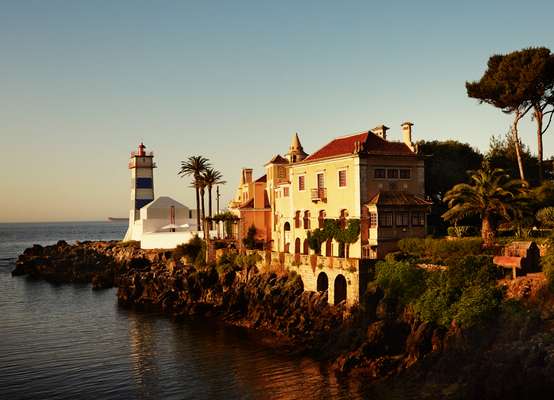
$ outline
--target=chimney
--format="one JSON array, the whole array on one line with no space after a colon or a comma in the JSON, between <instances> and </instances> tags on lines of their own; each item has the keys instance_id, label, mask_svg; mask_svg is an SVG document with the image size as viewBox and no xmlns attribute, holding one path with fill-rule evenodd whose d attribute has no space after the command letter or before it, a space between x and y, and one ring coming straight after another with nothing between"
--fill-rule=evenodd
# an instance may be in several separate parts
<instances>
[{"instance_id":1,"label":"chimney","mask_svg":"<svg viewBox=\"0 0 554 400\"><path fill-rule=\"evenodd\" d=\"M412 127L414 124L410 122L405 122L401 124L403 139L404 144L405 144L413 151L415 151L415 147L412 141Z\"/></svg>"},{"instance_id":2,"label":"chimney","mask_svg":"<svg viewBox=\"0 0 554 400\"><path fill-rule=\"evenodd\" d=\"M386 133L389 128L383 124L372 129L371 132L375 134L385 140L386 140Z\"/></svg>"},{"instance_id":3,"label":"chimney","mask_svg":"<svg viewBox=\"0 0 554 400\"><path fill-rule=\"evenodd\" d=\"M253 169L249 168L244 168L242 169L241 180L241 184L245 184L253 182L252 181L252 177Z\"/></svg>"}]
</instances>

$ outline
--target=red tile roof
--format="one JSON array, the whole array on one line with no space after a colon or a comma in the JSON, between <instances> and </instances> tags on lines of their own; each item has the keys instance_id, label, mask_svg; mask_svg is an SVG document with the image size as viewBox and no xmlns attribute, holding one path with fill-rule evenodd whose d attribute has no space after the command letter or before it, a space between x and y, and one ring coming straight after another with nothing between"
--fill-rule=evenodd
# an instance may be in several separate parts
<instances>
[{"instance_id":1,"label":"red tile roof","mask_svg":"<svg viewBox=\"0 0 554 400\"><path fill-rule=\"evenodd\" d=\"M352 154L356 153L356 143L358 142L365 145L362 153L380 155L416 155L406 144L399 142L391 142L383 139L370 131L347 136L336 138L306 158L304 161L309 161Z\"/></svg>"}]
</instances>

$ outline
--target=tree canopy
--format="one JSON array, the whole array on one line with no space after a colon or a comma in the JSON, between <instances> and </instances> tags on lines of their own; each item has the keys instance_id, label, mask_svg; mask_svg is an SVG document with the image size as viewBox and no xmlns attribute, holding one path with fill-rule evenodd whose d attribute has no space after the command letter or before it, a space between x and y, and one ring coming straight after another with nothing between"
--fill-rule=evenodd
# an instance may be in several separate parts
<instances>
[{"instance_id":1,"label":"tree canopy","mask_svg":"<svg viewBox=\"0 0 554 400\"><path fill-rule=\"evenodd\" d=\"M548 128L549 122L543 129L543 118L550 114L550 119L554 111L545 109L550 105L554 108L554 57L548 48L542 47L532 48L532 47L509 53L505 55L494 55L489 58L487 65L487 69L479 81L466 82L467 96L478 99L482 103L488 103L502 110L503 112L513 114L514 118L512 128L520 177L525 180L525 171L519 147L520 143L518 131L518 123L530 110L534 108L533 117L537 123L538 153L538 171L539 179L542 180L542 162L543 158L542 135Z\"/></svg>"},{"instance_id":2,"label":"tree canopy","mask_svg":"<svg viewBox=\"0 0 554 400\"><path fill-rule=\"evenodd\" d=\"M453 187L444 197L444 201L448 203L449 210L443 214L443 218L448 221L456 221L471 215L478 215L482 221L482 237L485 244L490 245L495 236L497 224L502 220L517 219L526 209L525 204L527 200L527 182L511 178L503 169L492 169L486 161L480 170L474 171L471 175L471 184L459 184Z\"/></svg>"},{"instance_id":3,"label":"tree canopy","mask_svg":"<svg viewBox=\"0 0 554 400\"><path fill-rule=\"evenodd\" d=\"M467 171L474 170L479 168L483 159L481 153L468 144L452 140L446 141L421 141L417 143L421 153L425 156L425 191L427 195L431 197L434 202L441 202L444 195L447 191L457 184L469 181Z\"/></svg>"}]
</instances>

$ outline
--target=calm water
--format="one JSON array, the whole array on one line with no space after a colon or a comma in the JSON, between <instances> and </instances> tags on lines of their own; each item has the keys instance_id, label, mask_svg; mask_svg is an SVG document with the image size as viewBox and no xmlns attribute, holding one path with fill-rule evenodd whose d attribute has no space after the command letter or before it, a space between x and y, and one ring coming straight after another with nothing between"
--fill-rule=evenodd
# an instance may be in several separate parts
<instances>
[{"instance_id":1,"label":"calm water","mask_svg":"<svg viewBox=\"0 0 554 400\"><path fill-rule=\"evenodd\" d=\"M158 398L193 399L281 399L360 398L364 389L358 380L339 381L325 366L311 359L289 355L270 345L270 340L259 333L220 324L214 321L200 319L183 322L173 322L161 315L131 311L118 306L114 290L92 291L89 286L62 285L54 286L44 282L33 282L21 277L12 278L10 274L16 257L25 248L35 243L50 244L62 239L69 241L79 240L118 239L124 235L126 223L92 223L20 224L0 224L0 398L5 399L154 399Z\"/></svg>"}]
</instances>

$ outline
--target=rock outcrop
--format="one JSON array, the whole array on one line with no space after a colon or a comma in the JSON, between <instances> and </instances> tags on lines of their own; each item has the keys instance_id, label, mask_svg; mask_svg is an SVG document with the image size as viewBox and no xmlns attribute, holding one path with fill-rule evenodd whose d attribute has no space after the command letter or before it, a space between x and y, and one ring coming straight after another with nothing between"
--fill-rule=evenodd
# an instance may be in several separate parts
<instances>
[{"instance_id":1,"label":"rock outcrop","mask_svg":"<svg viewBox=\"0 0 554 400\"><path fill-rule=\"evenodd\" d=\"M110 242L85 242L74 245L60 242L52 246L35 246L25 251L18 259L13 275L23 275L56 283L91 282L95 288L118 286L117 296L120 303L125 306L159 309L175 318L182 318L191 315L216 316L230 323L272 332L296 351L305 352L332 363L338 373L356 373L372 381L381 392L402 397L429 398L507 399L518 398L538 398L554 390L554 297L536 281L513 282L507 290L512 299L504 304L498 316L484 326L465 330L453 323L448 329L419 321L408 307L399 309L385 299L383 291L378 285L370 285L360 305L352 308L328 305L326 293L304 292L301 278L293 273L281 274L219 266L195 267L173 257L171 252L140 249L136 246ZM520 296L525 297L524 301L513 301Z\"/></svg>"}]
</instances>

